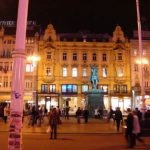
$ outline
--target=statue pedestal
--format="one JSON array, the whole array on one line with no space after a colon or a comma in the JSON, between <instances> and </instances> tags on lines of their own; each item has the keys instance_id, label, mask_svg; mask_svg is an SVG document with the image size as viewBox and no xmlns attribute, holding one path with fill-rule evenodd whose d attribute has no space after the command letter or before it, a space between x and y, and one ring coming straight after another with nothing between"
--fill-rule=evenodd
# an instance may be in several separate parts
<instances>
[{"instance_id":1,"label":"statue pedestal","mask_svg":"<svg viewBox=\"0 0 150 150\"><path fill-rule=\"evenodd\" d=\"M91 89L93 90L88 90L90 91L86 92L86 104L87 108L89 111L90 116L93 117L94 117L94 115L95 109L99 109L103 110L104 109L103 94L101 90L97 89Z\"/></svg>"}]
</instances>

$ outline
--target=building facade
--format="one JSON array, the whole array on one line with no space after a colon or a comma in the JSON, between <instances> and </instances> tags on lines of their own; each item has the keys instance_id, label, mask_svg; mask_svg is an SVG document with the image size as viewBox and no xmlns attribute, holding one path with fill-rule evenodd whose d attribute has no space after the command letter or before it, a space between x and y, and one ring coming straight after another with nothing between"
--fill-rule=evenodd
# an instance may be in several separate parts
<instances>
[{"instance_id":1,"label":"building facade","mask_svg":"<svg viewBox=\"0 0 150 150\"><path fill-rule=\"evenodd\" d=\"M46 29L44 34L39 41L38 50L41 59L38 63L37 80L37 97L39 105L45 105L48 109L52 106L58 106L58 105L62 108L68 105L73 113L77 107L85 107L85 92L92 88L89 78L91 73L91 66L96 65L99 71L98 74L100 80L98 84L98 88L103 90L104 96L104 102L106 110L111 106L115 109L117 106L121 107L121 110L126 110L127 107L131 107L132 103L131 98L131 87L130 52L130 44L124 36L124 34L120 26L116 27L112 37L107 35L103 37L101 35L81 34L56 34L56 32L52 25L48 25L47 29Z\"/></svg>"}]
</instances>

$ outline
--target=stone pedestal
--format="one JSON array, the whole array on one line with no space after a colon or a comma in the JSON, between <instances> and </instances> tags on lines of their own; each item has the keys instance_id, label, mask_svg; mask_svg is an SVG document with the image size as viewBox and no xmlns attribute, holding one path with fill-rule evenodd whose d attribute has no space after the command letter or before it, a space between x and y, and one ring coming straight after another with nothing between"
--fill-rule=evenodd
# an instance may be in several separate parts
<instances>
[{"instance_id":1,"label":"stone pedestal","mask_svg":"<svg viewBox=\"0 0 150 150\"><path fill-rule=\"evenodd\" d=\"M89 111L90 116L93 117L94 117L94 113L95 109L99 109L103 110L104 109L103 94L101 90L97 89L91 89L93 90L89 90L86 94L86 104L87 108Z\"/></svg>"}]
</instances>

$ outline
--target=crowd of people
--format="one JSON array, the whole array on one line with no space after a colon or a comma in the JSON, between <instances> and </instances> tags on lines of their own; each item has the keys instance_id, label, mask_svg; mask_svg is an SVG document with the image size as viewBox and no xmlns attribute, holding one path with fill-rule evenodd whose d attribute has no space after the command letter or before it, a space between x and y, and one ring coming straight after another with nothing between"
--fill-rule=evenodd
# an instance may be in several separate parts
<instances>
[{"instance_id":1,"label":"crowd of people","mask_svg":"<svg viewBox=\"0 0 150 150\"><path fill-rule=\"evenodd\" d=\"M128 145L129 148L133 148L136 144L136 140L141 141L139 142L144 143L144 141L141 137L142 127L146 127L150 129L150 110L147 110L143 115L142 112L137 108L133 109L132 111L129 107L127 110L127 114L123 115L119 107L117 107L114 111L110 106L110 110L107 114L107 118L108 122L113 119L114 125L116 125L117 132L119 132L122 125L122 124L126 126L125 133L125 137L127 141ZM29 126L33 126L36 125L41 126L44 121L44 117L48 118L48 122L50 129L50 139L57 139L57 125L62 124L61 117L65 119L69 120L69 114L70 108L71 107L67 106L61 110L58 105L56 108L51 107L49 113L46 107L34 106L33 106L27 108L25 112L24 110L23 116L27 116L28 124ZM75 113L75 116L77 120L77 124L81 122L81 117L84 121L84 123L88 123L89 114L89 110L87 108L81 109L79 106ZM9 105L0 105L0 117L3 118L4 123L7 123L7 121L10 111ZM105 112L99 109L95 109L94 112L95 119L104 119ZM144 119L144 123L143 125L143 121Z\"/></svg>"}]
</instances>

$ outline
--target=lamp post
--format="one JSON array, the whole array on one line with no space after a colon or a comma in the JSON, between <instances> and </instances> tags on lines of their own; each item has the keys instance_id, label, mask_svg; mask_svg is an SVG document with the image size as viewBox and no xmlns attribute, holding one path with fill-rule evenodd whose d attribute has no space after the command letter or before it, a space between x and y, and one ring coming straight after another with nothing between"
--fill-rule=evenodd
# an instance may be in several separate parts
<instances>
[{"instance_id":1,"label":"lamp post","mask_svg":"<svg viewBox=\"0 0 150 150\"><path fill-rule=\"evenodd\" d=\"M17 21L16 40L15 49L12 54L13 61L12 80L11 102L10 111L10 120L9 131L8 146L8 150L22 150L22 126L23 106L23 99L24 85L24 81L25 63L26 59L25 48L26 30L27 22L28 0L19 0L18 15Z\"/></svg>"},{"instance_id":2,"label":"lamp post","mask_svg":"<svg viewBox=\"0 0 150 150\"><path fill-rule=\"evenodd\" d=\"M34 80L34 74L37 69L37 64L39 60L40 62L41 57L40 59L40 56L34 55L30 56L29 57L28 55L27 60L32 62L33 70L32 69L33 75L32 74L33 78L33 81L32 79L33 83L32 86L32 90L33 94L32 92L32 97L36 104L36 109L38 105L38 100L36 94L37 94L36 91L37 93L36 87L37 85L36 84L37 78ZM36 71L36 75L37 77L37 72ZM35 72L34 70L35 67Z\"/></svg>"},{"instance_id":3,"label":"lamp post","mask_svg":"<svg viewBox=\"0 0 150 150\"><path fill-rule=\"evenodd\" d=\"M142 41L141 26L140 14L139 5L139 0L136 0L137 17L138 32L139 47L140 60L139 61L141 65L140 70L140 74L141 78L140 82L141 88L141 104L142 102L141 107L141 109L144 114L145 108L146 110L145 101L145 93L144 78L144 66L143 51Z\"/></svg>"}]
</instances>

